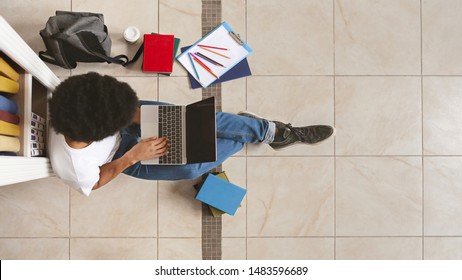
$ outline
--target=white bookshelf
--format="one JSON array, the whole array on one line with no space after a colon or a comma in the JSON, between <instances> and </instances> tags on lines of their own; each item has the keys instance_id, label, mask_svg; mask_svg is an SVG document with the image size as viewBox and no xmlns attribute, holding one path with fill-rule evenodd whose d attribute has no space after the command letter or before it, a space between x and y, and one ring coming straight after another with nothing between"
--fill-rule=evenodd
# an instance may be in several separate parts
<instances>
[{"instance_id":1,"label":"white bookshelf","mask_svg":"<svg viewBox=\"0 0 462 280\"><path fill-rule=\"evenodd\" d=\"M60 80L25 42L6 21L3 17L0 16L0 56L10 61L13 67L20 75L19 83L20 89L17 95L11 98L19 107L18 113L21 119L20 125L21 131L20 139L21 145L21 149L17 156L0 156L0 186L38 179L48 177L53 175L50 162L47 157L31 157L31 113L32 111L47 118L47 100L54 89L60 82Z\"/></svg>"}]
</instances>

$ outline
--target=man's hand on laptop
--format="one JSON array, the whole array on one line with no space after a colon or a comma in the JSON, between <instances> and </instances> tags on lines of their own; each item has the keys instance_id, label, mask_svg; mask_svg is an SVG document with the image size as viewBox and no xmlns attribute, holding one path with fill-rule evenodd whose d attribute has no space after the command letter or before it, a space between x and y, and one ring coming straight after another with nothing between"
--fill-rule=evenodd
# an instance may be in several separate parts
<instances>
[{"instance_id":1,"label":"man's hand on laptop","mask_svg":"<svg viewBox=\"0 0 462 280\"><path fill-rule=\"evenodd\" d=\"M97 189L103 186L115 178L119 174L128 167L134 164L139 161L146 160L161 156L168 153L168 149L170 145L168 139L164 137L158 138L152 137L140 141L121 157L115 160L100 166L100 178L98 182L94 185L93 189Z\"/></svg>"},{"instance_id":2,"label":"man's hand on laptop","mask_svg":"<svg viewBox=\"0 0 462 280\"><path fill-rule=\"evenodd\" d=\"M133 164L137 162L163 156L168 153L168 148L170 147L170 143L168 139L164 137L157 138L152 136L151 138L147 138L140 141L130 150L127 152L132 160Z\"/></svg>"}]
</instances>

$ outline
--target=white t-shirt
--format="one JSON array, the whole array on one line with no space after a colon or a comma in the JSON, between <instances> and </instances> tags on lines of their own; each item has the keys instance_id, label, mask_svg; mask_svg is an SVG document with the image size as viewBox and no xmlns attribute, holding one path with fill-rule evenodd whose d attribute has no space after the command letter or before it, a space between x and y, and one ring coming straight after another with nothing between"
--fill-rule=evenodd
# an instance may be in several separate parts
<instances>
[{"instance_id":1,"label":"white t-shirt","mask_svg":"<svg viewBox=\"0 0 462 280\"><path fill-rule=\"evenodd\" d=\"M49 129L49 144L48 146L50 159L54 173L68 185L87 196L91 193L93 186L99 181L99 167L111 161L119 146L121 140L120 133L108 137L100 141L92 143L85 148L77 149L70 147L62 134L57 134L53 129Z\"/></svg>"}]
</instances>

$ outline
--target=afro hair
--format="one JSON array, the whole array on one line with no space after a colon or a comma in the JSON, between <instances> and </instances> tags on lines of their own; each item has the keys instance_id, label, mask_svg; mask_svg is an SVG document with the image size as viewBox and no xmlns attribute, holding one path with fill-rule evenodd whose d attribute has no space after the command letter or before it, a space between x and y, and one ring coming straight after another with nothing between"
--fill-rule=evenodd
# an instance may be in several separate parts
<instances>
[{"instance_id":1,"label":"afro hair","mask_svg":"<svg viewBox=\"0 0 462 280\"><path fill-rule=\"evenodd\" d=\"M114 134L121 129L131 124L133 118L137 109L138 103L138 99L135 92L127 83L121 82L110 76L105 75L103 76L94 72L70 77L57 86L49 101L50 123L56 132L62 134L71 140L87 142L98 141Z\"/></svg>"}]
</instances>

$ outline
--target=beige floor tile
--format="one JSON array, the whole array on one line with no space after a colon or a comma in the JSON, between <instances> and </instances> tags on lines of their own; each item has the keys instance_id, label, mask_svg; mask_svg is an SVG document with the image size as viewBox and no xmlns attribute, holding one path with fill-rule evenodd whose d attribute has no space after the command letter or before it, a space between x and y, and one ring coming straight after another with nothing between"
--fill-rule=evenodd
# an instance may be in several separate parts
<instances>
[{"instance_id":1,"label":"beige floor tile","mask_svg":"<svg viewBox=\"0 0 462 280\"><path fill-rule=\"evenodd\" d=\"M147 76L145 77L117 77L118 80L124 82L128 83L134 90L137 94L137 95L140 100L151 100L155 101L158 100L158 81L157 77L151 77Z\"/></svg>"},{"instance_id":2,"label":"beige floor tile","mask_svg":"<svg viewBox=\"0 0 462 280\"><path fill-rule=\"evenodd\" d=\"M69 0L64 1L48 0L43 0L39 1L33 0L26 0L24 1L0 1L0 7L1 15L15 30L32 49L37 53L40 51L45 51L46 49L42 39L39 34L40 30L44 28L49 17L54 15L57 10L71 10L71 1ZM56 75L66 76L70 76L70 71L55 65L47 64Z\"/></svg>"},{"instance_id":3,"label":"beige floor tile","mask_svg":"<svg viewBox=\"0 0 462 280\"><path fill-rule=\"evenodd\" d=\"M460 55L460 50L462 46L462 29L460 27L462 23L462 19L459 12L462 8L462 2L457 0L438 1L428 0L422 0L422 49L423 73L427 75L458 75L462 74L462 58Z\"/></svg>"},{"instance_id":4,"label":"beige floor tile","mask_svg":"<svg viewBox=\"0 0 462 280\"><path fill-rule=\"evenodd\" d=\"M462 237L426 237L424 241L424 258L428 260L462 260Z\"/></svg>"},{"instance_id":5,"label":"beige floor tile","mask_svg":"<svg viewBox=\"0 0 462 280\"><path fill-rule=\"evenodd\" d=\"M28 239L14 238L2 238L0 241L0 259L5 260L64 260L69 259L69 238L32 238Z\"/></svg>"},{"instance_id":6,"label":"beige floor tile","mask_svg":"<svg viewBox=\"0 0 462 280\"><path fill-rule=\"evenodd\" d=\"M348 158L336 158L336 236L420 236L422 232L422 159L418 157L362 157Z\"/></svg>"},{"instance_id":7,"label":"beige floor tile","mask_svg":"<svg viewBox=\"0 0 462 280\"><path fill-rule=\"evenodd\" d=\"M231 216L226 214L222 216L222 237L245 237L246 235L247 202L247 195L242 202L235 215ZM247 177L246 158L244 157L231 157L222 164L222 168L226 173L231 183L232 183L243 188L246 188Z\"/></svg>"},{"instance_id":8,"label":"beige floor tile","mask_svg":"<svg viewBox=\"0 0 462 280\"><path fill-rule=\"evenodd\" d=\"M197 41L202 37L201 22L202 7L201 0L191 0L187 1L177 0L159 0L159 32L163 34L174 34L176 38L180 38L180 48L194 44ZM178 62L175 62L172 75L177 76L185 76L188 74ZM182 51L178 50L178 55Z\"/></svg>"},{"instance_id":9,"label":"beige floor tile","mask_svg":"<svg viewBox=\"0 0 462 280\"><path fill-rule=\"evenodd\" d=\"M366 238L363 237L359 238L336 238L336 259L353 260L417 260L422 259L422 238L418 237L407 237L403 238L395 237L391 238L387 237L379 238Z\"/></svg>"},{"instance_id":10,"label":"beige floor tile","mask_svg":"<svg viewBox=\"0 0 462 280\"><path fill-rule=\"evenodd\" d=\"M247 236L255 237L274 236L284 236L288 237L301 236L332 236L334 219L334 169L334 162L332 157L312 157L308 158L298 157L248 157L247 170L248 189L247 198ZM269 172L261 172L265 169Z\"/></svg>"},{"instance_id":11,"label":"beige floor tile","mask_svg":"<svg viewBox=\"0 0 462 280\"><path fill-rule=\"evenodd\" d=\"M222 20L228 22L255 51L248 57L253 76L222 84L223 111L236 113L246 109L268 118L289 122L295 125L327 124L336 126L337 136L318 146L297 146L277 153L266 145L250 145L222 165L233 183L249 189L242 206L234 217L223 216L223 259L419 259L423 256L427 259L461 259L462 244L460 172L462 151L458 144L462 131L458 129L461 102L458 98L462 72L460 16L462 1L404 0L350 1L294 0L283 2L276 0L222 0ZM192 181L164 182L138 180L122 175L103 189L96 191L88 198L70 190L55 177L0 188L0 225L0 255L4 259L201 259L201 204L196 200ZM0 1L1 14L36 52L45 50L39 31L56 10L103 12L113 42L112 55L125 54L132 57L141 43L127 44L122 37L122 31L129 25L135 25L144 33L157 32L175 35L181 39L180 47L192 44L202 37L201 22L202 0L138 0L135 5L123 1L57 0L23 1ZM188 104L202 99L201 89L192 90L184 69L176 61L172 77L141 72L141 60L127 68L103 63L81 64L73 71L53 66L49 67L61 78L90 71L112 75L130 84L142 99L163 101L178 104ZM366 77L366 75L390 75L394 77ZM361 77L345 77L349 75L365 75Z\"/></svg>"},{"instance_id":12,"label":"beige floor tile","mask_svg":"<svg viewBox=\"0 0 462 280\"><path fill-rule=\"evenodd\" d=\"M428 236L458 236L462 235L462 188L460 183L462 179L462 175L460 171L462 167L462 157L425 157L424 162L424 233Z\"/></svg>"},{"instance_id":13,"label":"beige floor tile","mask_svg":"<svg viewBox=\"0 0 462 280\"><path fill-rule=\"evenodd\" d=\"M287 2L276 0L261 1L257 0L248 0L247 5L247 42L254 51L249 57L249 62L255 75L333 75L333 1L303 0L294 0Z\"/></svg>"},{"instance_id":14,"label":"beige floor tile","mask_svg":"<svg viewBox=\"0 0 462 280\"><path fill-rule=\"evenodd\" d=\"M69 237L69 188L56 178L47 178L1 187L0 191L0 230L0 237Z\"/></svg>"},{"instance_id":15,"label":"beige floor tile","mask_svg":"<svg viewBox=\"0 0 462 280\"><path fill-rule=\"evenodd\" d=\"M202 245L201 238L159 238L158 245L158 256L159 260L202 260Z\"/></svg>"},{"instance_id":16,"label":"beige floor tile","mask_svg":"<svg viewBox=\"0 0 462 280\"><path fill-rule=\"evenodd\" d=\"M341 155L418 155L422 154L421 85L420 78L414 77L336 77L335 113L336 125L336 154Z\"/></svg>"},{"instance_id":17,"label":"beige floor tile","mask_svg":"<svg viewBox=\"0 0 462 280\"><path fill-rule=\"evenodd\" d=\"M195 102L202 100L202 93L201 89L191 89L189 85L189 80L185 77L159 77L159 101L180 105L186 105Z\"/></svg>"},{"instance_id":18,"label":"beige floor tile","mask_svg":"<svg viewBox=\"0 0 462 280\"><path fill-rule=\"evenodd\" d=\"M123 54L127 55L131 60L142 43L141 39L134 44L130 44L125 41L123 37L123 31L129 26L137 26L141 34L148 34L152 32L158 32L158 0L137 0L136 5L122 0L104 0L100 1L82 0L72 0L72 10L76 12L87 12L102 13L112 41L112 45L111 56ZM94 71L115 76L139 76L141 73L142 57L137 62L126 67L114 64L100 63L80 63L76 69L71 72L74 74L85 73L89 71Z\"/></svg>"},{"instance_id":19,"label":"beige floor tile","mask_svg":"<svg viewBox=\"0 0 462 280\"><path fill-rule=\"evenodd\" d=\"M158 212L159 218L158 225L159 237L201 237L201 212L202 207L200 201L195 199L196 191L193 186L195 182L188 180L182 181L159 181L159 197Z\"/></svg>"},{"instance_id":20,"label":"beige floor tile","mask_svg":"<svg viewBox=\"0 0 462 280\"><path fill-rule=\"evenodd\" d=\"M246 258L246 254L247 250L246 245L246 238L223 238L222 241L222 259L225 260L245 260Z\"/></svg>"},{"instance_id":21,"label":"beige floor tile","mask_svg":"<svg viewBox=\"0 0 462 280\"><path fill-rule=\"evenodd\" d=\"M72 238L70 244L70 258L74 260L153 260L157 259L157 238Z\"/></svg>"},{"instance_id":22,"label":"beige floor tile","mask_svg":"<svg viewBox=\"0 0 462 280\"><path fill-rule=\"evenodd\" d=\"M221 84L222 96L222 112L237 113L246 110L246 103L247 81L246 77L241 79L238 79Z\"/></svg>"},{"instance_id":23,"label":"beige floor tile","mask_svg":"<svg viewBox=\"0 0 462 280\"><path fill-rule=\"evenodd\" d=\"M459 143L462 136L462 129L459 124L462 122L462 117L460 113L460 109L462 105L462 78L458 77L424 77L423 84L423 136L424 153L427 155L462 155L462 149Z\"/></svg>"},{"instance_id":24,"label":"beige floor tile","mask_svg":"<svg viewBox=\"0 0 462 280\"><path fill-rule=\"evenodd\" d=\"M222 2L222 21L226 21L233 29L236 33L237 32L245 41L247 37L246 30L246 0L227 0Z\"/></svg>"},{"instance_id":25,"label":"beige floor tile","mask_svg":"<svg viewBox=\"0 0 462 280\"><path fill-rule=\"evenodd\" d=\"M247 238L247 256L249 260L296 260L332 260L334 257L334 242L333 238Z\"/></svg>"},{"instance_id":26,"label":"beige floor tile","mask_svg":"<svg viewBox=\"0 0 462 280\"><path fill-rule=\"evenodd\" d=\"M295 126L302 126L322 124L329 125L334 125L334 102L333 77L252 77L247 80L248 93L247 94L247 110L269 119L292 123ZM275 151L267 145L248 145L248 155L295 155L299 156L304 155L333 155L334 151L334 136L319 145L296 145L288 149L281 151Z\"/></svg>"},{"instance_id":27,"label":"beige floor tile","mask_svg":"<svg viewBox=\"0 0 462 280\"><path fill-rule=\"evenodd\" d=\"M123 174L100 189L94 191L87 197L75 191L71 191L71 237L155 237L157 233L157 181L140 180Z\"/></svg>"},{"instance_id":28,"label":"beige floor tile","mask_svg":"<svg viewBox=\"0 0 462 280\"><path fill-rule=\"evenodd\" d=\"M417 75L421 74L420 37L420 1L409 0L352 1L337 0L335 4L335 68L336 74L345 75Z\"/></svg>"}]
</instances>

